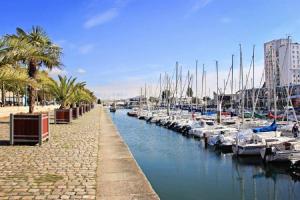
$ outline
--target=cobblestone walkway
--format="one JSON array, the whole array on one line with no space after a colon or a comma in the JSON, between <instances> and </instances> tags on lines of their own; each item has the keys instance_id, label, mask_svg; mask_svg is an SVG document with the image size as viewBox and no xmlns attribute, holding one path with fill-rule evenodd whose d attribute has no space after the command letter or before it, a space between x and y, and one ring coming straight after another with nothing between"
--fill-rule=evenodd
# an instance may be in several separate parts
<instances>
[{"instance_id":1,"label":"cobblestone walkway","mask_svg":"<svg viewBox=\"0 0 300 200\"><path fill-rule=\"evenodd\" d=\"M100 114L100 108L96 108L79 119L74 121L69 125L51 125L51 140L45 143L41 146L13 146L5 145L4 140L8 140L8 124L0 123L0 199L96 199L96 179L97 161L100 124L99 116Z\"/></svg>"}]
</instances>

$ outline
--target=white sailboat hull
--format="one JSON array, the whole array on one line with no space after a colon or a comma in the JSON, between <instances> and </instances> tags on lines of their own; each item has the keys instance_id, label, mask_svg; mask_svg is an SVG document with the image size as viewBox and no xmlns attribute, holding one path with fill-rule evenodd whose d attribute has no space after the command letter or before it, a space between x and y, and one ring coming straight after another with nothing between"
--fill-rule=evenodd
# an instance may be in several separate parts
<instances>
[{"instance_id":1,"label":"white sailboat hull","mask_svg":"<svg viewBox=\"0 0 300 200\"><path fill-rule=\"evenodd\" d=\"M267 162L291 162L291 160L295 157L296 157L300 158L300 151L298 150L288 150L272 152L271 154L265 155L266 153L266 149L262 149L261 151L261 155L262 159L263 159Z\"/></svg>"},{"instance_id":2,"label":"white sailboat hull","mask_svg":"<svg viewBox=\"0 0 300 200\"><path fill-rule=\"evenodd\" d=\"M232 150L235 155L242 156L260 156L260 153L261 149L265 148L265 145L260 144L254 145L253 144L249 145L250 144L242 145L238 145L234 144L233 146L232 144Z\"/></svg>"}]
</instances>

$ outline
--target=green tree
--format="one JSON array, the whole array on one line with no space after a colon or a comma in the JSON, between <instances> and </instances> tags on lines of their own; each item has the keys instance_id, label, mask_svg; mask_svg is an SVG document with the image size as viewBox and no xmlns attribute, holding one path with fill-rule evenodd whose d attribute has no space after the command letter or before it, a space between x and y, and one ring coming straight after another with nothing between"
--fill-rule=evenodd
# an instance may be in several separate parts
<instances>
[{"instance_id":1,"label":"green tree","mask_svg":"<svg viewBox=\"0 0 300 200\"><path fill-rule=\"evenodd\" d=\"M64 109L68 107L74 100L74 94L76 91L77 90L83 88L85 84L84 82L80 83L76 83L76 78L71 78L73 77L68 78L65 76L63 77L59 75L58 77L59 79L58 81L53 83L50 87L52 93L55 98L59 103L60 105L60 109Z\"/></svg>"},{"instance_id":2,"label":"green tree","mask_svg":"<svg viewBox=\"0 0 300 200\"><path fill-rule=\"evenodd\" d=\"M162 99L164 100L168 99L171 95L171 92L168 90L164 90L162 93Z\"/></svg>"},{"instance_id":3,"label":"green tree","mask_svg":"<svg viewBox=\"0 0 300 200\"><path fill-rule=\"evenodd\" d=\"M188 87L187 90L186 95L189 97L193 97L193 91L191 87Z\"/></svg>"},{"instance_id":4,"label":"green tree","mask_svg":"<svg viewBox=\"0 0 300 200\"><path fill-rule=\"evenodd\" d=\"M78 87L73 93L72 97L71 98L72 107L73 106L77 105L78 106L83 103L91 103L95 101L96 101L97 98L95 97L93 93L86 88L84 87Z\"/></svg>"},{"instance_id":5,"label":"green tree","mask_svg":"<svg viewBox=\"0 0 300 200\"><path fill-rule=\"evenodd\" d=\"M31 32L26 33L23 29L19 28L16 29L16 34L8 35L4 36L4 41L7 47L5 50L5 55L4 60L12 60L15 62L19 62L23 63L27 66L28 70L28 74L31 79L36 80L37 78L37 72L41 67L45 67L51 70L52 68L61 66L60 58L62 53L62 49L58 46L54 44L41 27L37 26L32 28ZM32 113L34 112L35 98L35 87L29 84L28 89L29 101L28 99L29 107L29 112Z\"/></svg>"},{"instance_id":6,"label":"green tree","mask_svg":"<svg viewBox=\"0 0 300 200\"><path fill-rule=\"evenodd\" d=\"M17 95L18 103L19 101L19 94L23 92L24 85L30 85L34 86L35 85L33 81L29 78L27 72L26 74L26 69L19 67L12 67L8 65L7 66L1 67L0 70L0 84L2 87L2 104L5 104L5 95L6 91L10 91Z\"/></svg>"}]
</instances>

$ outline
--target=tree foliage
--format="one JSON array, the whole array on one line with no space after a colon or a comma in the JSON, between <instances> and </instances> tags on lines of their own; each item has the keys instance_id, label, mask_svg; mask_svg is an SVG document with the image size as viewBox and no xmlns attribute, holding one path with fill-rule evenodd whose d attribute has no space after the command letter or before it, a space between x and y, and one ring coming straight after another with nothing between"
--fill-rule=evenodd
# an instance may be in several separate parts
<instances>
[{"instance_id":1,"label":"tree foliage","mask_svg":"<svg viewBox=\"0 0 300 200\"><path fill-rule=\"evenodd\" d=\"M186 93L187 96L189 97L193 97L193 91L191 87L188 87Z\"/></svg>"},{"instance_id":2,"label":"tree foliage","mask_svg":"<svg viewBox=\"0 0 300 200\"><path fill-rule=\"evenodd\" d=\"M62 109L67 108L72 102L73 97L74 99L74 94L85 86L85 84L84 82L78 83L76 83L76 78L71 78L73 77L68 78L65 76L63 77L59 75L58 77L59 79L58 81L53 83L50 87L50 89L52 93L55 98L60 104L60 108Z\"/></svg>"},{"instance_id":3,"label":"tree foliage","mask_svg":"<svg viewBox=\"0 0 300 200\"><path fill-rule=\"evenodd\" d=\"M172 93L168 90L164 90L162 93L162 99L165 100L170 98L171 94Z\"/></svg>"},{"instance_id":4,"label":"tree foliage","mask_svg":"<svg viewBox=\"0 0 300 200\"><path fill-rule=\"evenodd\" d=\"M40 26L32 27L31 32L25 32L23 29L19 28L16 29L16 33L4 36L2 45L7 47L6 48L2 47L2 58L4 63L19 62L27 66L28 70L28 75L31 79L36 80L37 78L37 72L39 68L43 66L51 70L54 67L60 67L61 65L60 58L62 53L62 49L51 41L44 30ZM34 112L35 97L35 88L30 85L28 86L29 102L30 107L29 112L32 113Z\"/></svg>"},{"instance_id":5,"label":"tree foliage","mask_svg":"<svg viewBox=\"0 0 300 200\"><path fill-rule=\"evenodd\" d=\"M29 111L31 114L34 110L36 95L41 96L47 96L51 99L54 99L61 104L61 108L65 108L73 104L90 103L96 101L95 95L85 87L85 82L76 82L76 78L59 76L57 81L50 77L47 71L42 71L40 67L44 67L50 70L55 67L61 68L62 64L61 61L62 49L58 45L54 44L43 29L35 25L29 33L20 28L16 28L16 34L8 34L0 38L0 80L2 95L2 103L3 101L6 90L15 92L19 94L25 94L26 87L28 91L30 109Z\"/></svg>"}]
</instances>

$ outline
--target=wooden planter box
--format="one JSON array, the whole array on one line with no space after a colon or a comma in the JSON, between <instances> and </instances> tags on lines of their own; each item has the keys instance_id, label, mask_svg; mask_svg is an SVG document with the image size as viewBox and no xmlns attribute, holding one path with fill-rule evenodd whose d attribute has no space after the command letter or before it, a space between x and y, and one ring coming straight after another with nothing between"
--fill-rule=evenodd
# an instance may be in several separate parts
<instances>
[{"instance_id":1,"label":"wooden planter box","mask_svg":"<svg viewBox=\"0 0 300 200\"><path fill-rule=\"evenodd\" d=\"M80 106L78 107L79 111L79 116L82 116L83 114L83 110L82 106Z\"/></svg>"},{"instance_id":2,"label":"wooden planter box","mask_svg":"<svg viewBox=\"0 0 300 200\"><path fill-rule=\"evenodd\" d=\"M86 106L86 111L89 112L90 110L90 105L88 104L84 105Z\"/></svg>"},{"instance_id":3,"label":"wooden planter box","mask_svg":"<svg viewBox=\"0 0 300 200\"><path fill-rule=\"evenodd\" d=\"M49 114L48 114L42 113L44 114L10 114L10 144L12 145L16 143L37 143L42 146L43 141L48 140L50 135L49 126Z\"/></svg>"},{"instance_id":4,"label":"wooden planter box","mask_svg":"<svg viewBox=\"0 0 300 200\"><path fill-rule=\"evenodd\" d=\"M77 119L79 116L79 107L75 107L77 108L72 108L72 115L73 119Z\"/></svg>"},{"instance_id":5,"label":"wooden planter box","mask_svg":"<svg viewBox=\"0 0 300 200\"><path fill-rule=\"evenodd\" d=\"M55 113L54 118L55 123L70 123L72 119L72 109L55 109Z\"/></svg>"},{"instance_id":6,"label":"wooden planter box","mask_svg":"<svg viewBox=\"0 0 300 200\"><path fill-rule=\"evenodd\" d=\"M84 114L86 112L86 108L85 105L80 106L82 107L82 113Z\"/></svg>"},{"instance_id":7,"label":"wooden planter box","mask_svg":"<svg viewBox=\"0 0 300 200\"><path fill-rule=\"evenodd\" d=\"M91 109L94 109L94 104L92 103L91 105Z\"/></svg>"}]
</instances>

